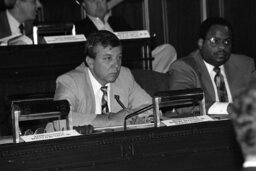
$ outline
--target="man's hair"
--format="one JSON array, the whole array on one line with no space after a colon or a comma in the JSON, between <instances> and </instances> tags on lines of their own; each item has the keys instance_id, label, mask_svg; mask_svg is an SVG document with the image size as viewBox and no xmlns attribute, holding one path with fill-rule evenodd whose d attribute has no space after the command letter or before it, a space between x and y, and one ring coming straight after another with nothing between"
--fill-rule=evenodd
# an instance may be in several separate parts
<instances>
[{"instance_id":1,"label":"man's hair","mask_svg":"<svg viewBox=\"0 0 256 171\"><path fill-rule=\"evenodd\" d=\"M90 34L87 38L86 46L85 47L85 56L87 56L94 59L96 56L95 47L99 45L100 45L105 48L106 47L110 46L112 47L116 47L121 46L121 42L116 35L109 31L104 30L100 30L95 32L94 32Z\"/></svg>"},{"instance_id":2,"label":"man's hair","mask_svg":"<svg viewBox=\"0 0 256 171\"><path fill-rule=\"evenodd\" d=\"M11 9L14 8L15 4L17 0L4 0L5 4L5 6L7 9Z\"/></svg>"},{"instance_id":3,"label":"man's hair","mask_svg":"<svg viewBox=\"0 0 256 171\"><path fill-rule=\"evenodd\" d=\"M252 155L256 155L256 81L254 81L249 84L234 101L232 116L233 124L236 131L236 133L237 139L240 144L244 156Z\"/></svg>"},{"instance_id":4,"label":"man's hair","mask_svg":"<svg viewBox=\"0 0 256 171\"><path fill-rule=\"evenodd\" d=\"M200 30L199 38L205 39L207 34L209 31L211 27L211 26L215 25L219 25L228 27L228 28L230 32L232 37L233 37L233 28L231 24L225 19L220 17L210 17L208 18L204 21L201 23Z\"/></svg>"}]
</instances>

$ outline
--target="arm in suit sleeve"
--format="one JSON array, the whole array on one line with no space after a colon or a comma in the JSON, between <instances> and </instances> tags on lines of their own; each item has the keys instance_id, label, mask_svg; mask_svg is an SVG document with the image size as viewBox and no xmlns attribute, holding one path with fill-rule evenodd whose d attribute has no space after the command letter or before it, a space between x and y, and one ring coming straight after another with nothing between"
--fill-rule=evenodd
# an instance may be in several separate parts
<instances>
[{"instance_id":1,"label":"arm in suit sleeve","mask_svg":"<svg viewBox=\"0 0 256 171\"><path fill-rule=\"evenodd\" d=\"M143 89L141 87L135 80L129 69L128 70L128 75L129 83L128 81L129 87L128 104L129 108L133 109L138 108L142 106L152 104L152 99L150 95Z\"/></svg>"},{"instance_id":2,"label":"arm in suit sleeve","mask_svg":"<svg viewBox=\"0 0 256 171\"><path fill-rule=\"evenodd\" d=\"M55 99L57 100L64 99L68 100L71 106L72 110L72 115L73 125L75 126L92 124L94 126L108 126L109 122L107 117L102 115L97 115L93 112L95 112L94 107L92 102L86 102L87 99L82 99L81 97L81 93L77 84L73 78L68 75L63 75L57 79L56 84L56 88L54 100ZM78 103L83 103L86 107L85 106L86 110L80 109L79 109L82 105ZM80 111L84 111L86 113L84 113ZM86 105L86 104L90 104L91 105Z\"/></svg>"},{"instance_id":3,"label":"arm in suit sleeve","mask_svg":"<svg viewBox=\"0 0 256 171\"><path fill-rule=\"evenodd\" d=\"M200 87L200 83L197 75L193 68L184 62L179 60L177 61L176 61L171 65L168 74L169 72L169 84L170 90L188 89L193 88L198 88Z\"/></svg>"}]
</instances>

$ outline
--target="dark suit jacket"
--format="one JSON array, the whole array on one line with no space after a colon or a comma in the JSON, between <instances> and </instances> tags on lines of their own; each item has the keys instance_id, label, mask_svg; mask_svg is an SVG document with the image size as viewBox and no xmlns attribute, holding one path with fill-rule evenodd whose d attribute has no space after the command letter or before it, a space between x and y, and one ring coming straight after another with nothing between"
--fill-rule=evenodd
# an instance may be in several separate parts
<instances>
[{"instance_id":1,"label":"dark suit jacket","mask_svg":"<svg viewBox=\"0 0 256 171\"><path fill-rule=\"evenodd\" d=\"M6 11L1 11L0 14L0 39L11 35L11 32L9 23L7 18Z\"/></svg>"},{"instance_id":2,"label":"dark suit jacket","mask_svg":"<svg viewBox=\"0 0 256 171\"><path fill-rule=\"evenodd\" d=\"M76 33L79 34L84 34L86 38L90 33L97 31L97 29L96 27L89 17L84 18L86 19L80 21L76 23L75 22L76 29ZM112 16L110 16L108 20L109 23L111 27L114 31L128 31L132 30L130 26L121 18Z\"/></svg>"},{"instance_id":3,"label":"dark suit jacket","mask_svg":"<svg viewBox=\"0 0 256 171\"><path fill-rule=\"evenodd\" d=\"M180 59L173 63L170 68L169 72L170 76L170 80L169 85L171 90L183 89L196 88L202 88L205 94L206 106L207 112L209 108L215 101L215 95L213 86L211 80L210 76L198 50L185 57ZM255 67L253 59L243 55L232 54L229 59L224 65L225 70L231 94L233 98L242 90L245 84L251 80L255 73Z\"/></svg>"}]
</instances>

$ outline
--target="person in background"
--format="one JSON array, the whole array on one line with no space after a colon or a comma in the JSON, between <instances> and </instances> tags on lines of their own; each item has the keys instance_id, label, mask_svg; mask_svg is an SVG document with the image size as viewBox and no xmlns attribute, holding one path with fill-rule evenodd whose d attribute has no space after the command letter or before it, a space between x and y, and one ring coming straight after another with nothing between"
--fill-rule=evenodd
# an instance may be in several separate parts
<instances>
[{"instance_id":1,"label":"person in background","mask_svg":"<svg viewBox=\"0 0 256 171\"><path fill-rule=\"evenodd\" d=\"M59 100L65 99L69 101L72 111L73 126L93 125L91 126L95 127L123 126L125 116L136 110L148 105L152 104L152 99L136 82L129 69L121 66L122 60L122 48L120 40L116 36L116 35L106 30L102 30L90 34L87 38L85 59L83 63L73 70L66 73L58 77L56 83L56 89L54 99ZM146 114L140 118L144 118L147 120Z\"/></svg>"},{"instance_id":2,"label":"person in background","mask_svg":"<svg viewBox=\"0 0 256 171\"><path fill-rule=\"evenodd\" d=\"M248 87L234 100L231 118L232 118L234 128L236 132L237 139L240 145L244 158L243 169L241 170L246 171L256 171L256 83L255 81L248 85Z\"/></svg>"},{"instance_id":3,"label":"person in background","mask_svg":"<svg viewBox=\"0 0 256 171\"><path fill-rule=\"evenodd\" d=\"M78 0L79 2L85 10L86 12L86 18L83 20L76 23L75 22L76 29L76 33L79 34L84 34L86 38L90 33L91 33L98 30L107 30L112 32L125 31L131 31L132 29L122 18L114 16L110 16L109 14L109 10L107 4L107 0ZM152 51L153 63L153 70L159 72L166 73L168 70L171 63L177 59L177 54L175 48L169 44L165 44L163 45L158 46Z\"/></svg>"},{"instance_id":4,"label":"person in background","mask_svg":"<svg viewBox=\"0 0 256 171\"><path fill-rule=\"evenodd\" d=\"M13 40L13 44L32 44L32 40L26 36L25 35L25 22L36 19L37 10L41 5L40 1L38 0L6 0L5 5L7 9L1 12L0 13L0 21L1 25L0 30L0 40L6 40L3 38L17 38Z\"/></svg>"},{"instance_id":5,"label":"person in background","mask_svg":"<svg viewBox=\"0 0 256 171\"><path fill-rule=\"evenodd\" d=\"M234 35L233 34L233 29L231 25L226 19L218 17L211 17L202 22L200 29L200 35L198 41L198 49L193 52L186 57L181 58L172 64L169 70L169 77L170 75L169 85L171 90L198 88L202 88L205 94L206 110L208 114L214 112L222 112L228 109L229 104L233 102L233 97L239 93L246 83L255 78L255 65L253 59L244 55L240 55L231 53L232 43Z\"/></svg>"}]
</instances>

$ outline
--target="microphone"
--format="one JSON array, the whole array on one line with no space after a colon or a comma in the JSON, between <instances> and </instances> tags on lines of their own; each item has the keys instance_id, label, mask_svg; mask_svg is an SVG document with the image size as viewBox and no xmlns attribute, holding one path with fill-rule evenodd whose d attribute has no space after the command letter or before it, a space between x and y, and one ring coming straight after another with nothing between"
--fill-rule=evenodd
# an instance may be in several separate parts
<instances>
[{"instance_id":1,"label":"microphone","mask_svg":"<svg viewBox=\"0 0 256 171\"><path fill-rule=\"evenodd\" d=\"M121 103L119 95L114 95L114 97L119 105L124 109L126 108L122 102Z\"/></svg>"}]
</instances>

